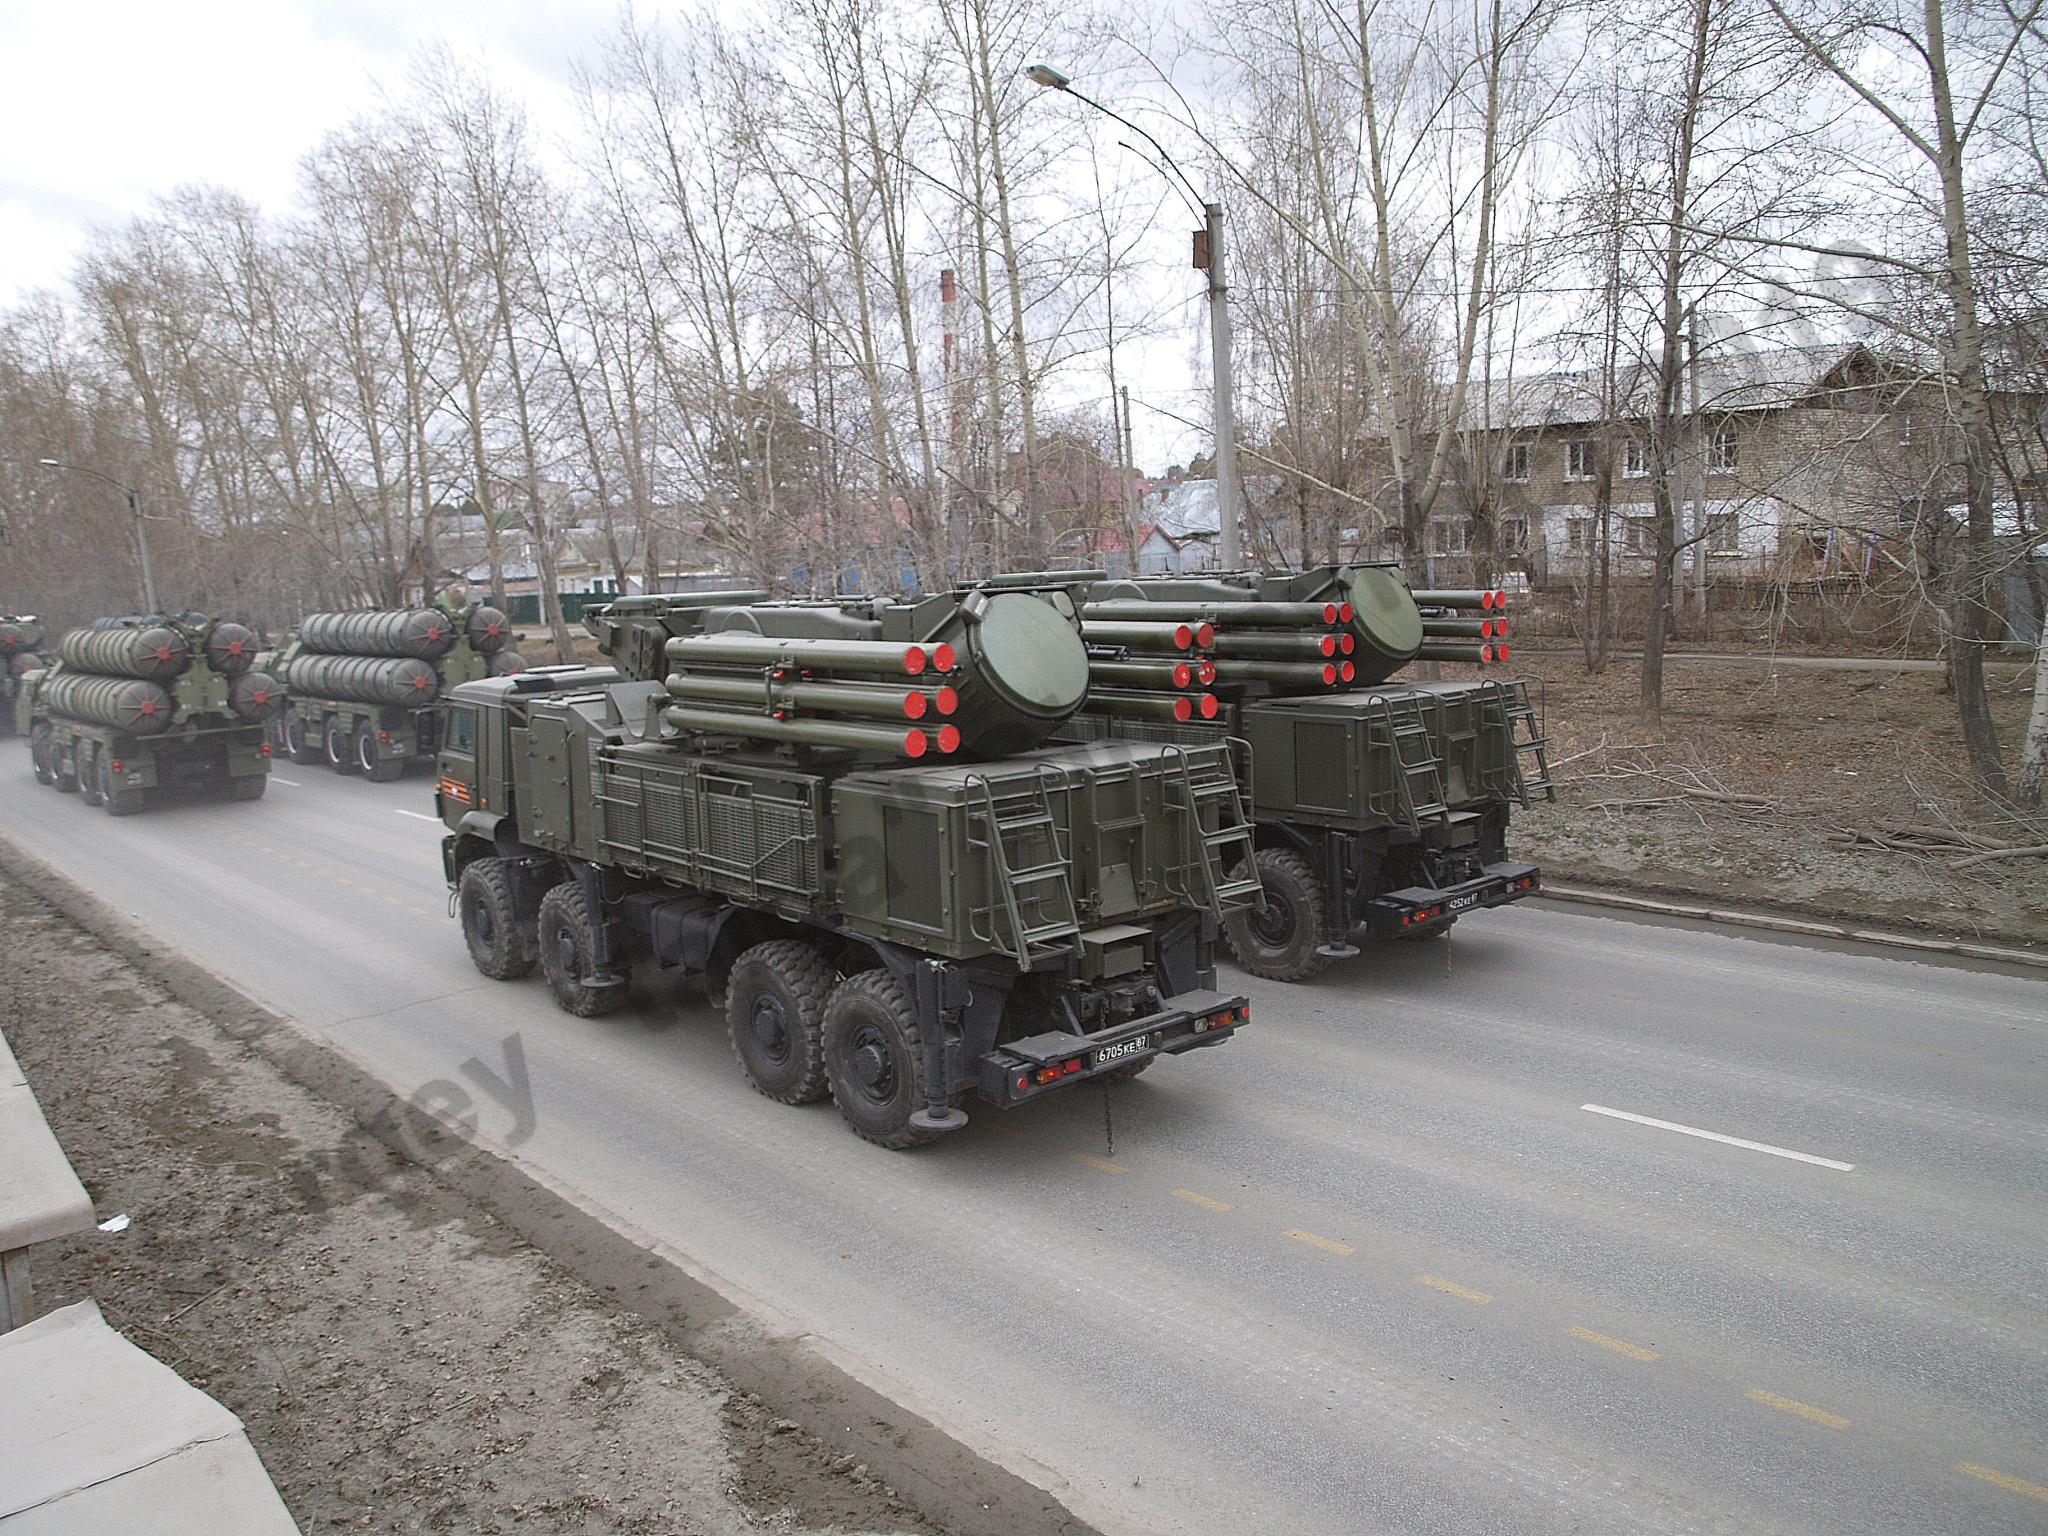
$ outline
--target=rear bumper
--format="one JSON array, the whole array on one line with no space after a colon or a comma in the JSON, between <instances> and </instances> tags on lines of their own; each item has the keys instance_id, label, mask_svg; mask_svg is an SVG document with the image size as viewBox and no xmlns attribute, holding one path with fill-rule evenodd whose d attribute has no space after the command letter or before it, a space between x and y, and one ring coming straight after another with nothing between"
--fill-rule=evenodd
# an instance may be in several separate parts
<instances>
[{"instance_id":1,"label":"rear bumper","mask_svg":"<svg viewBox=\"0 0 2048 1536\"><path fill-rule=\"evenodd\" d=\"M1244 996L1199 990L1170 997L1162 1010L1088 1034L1053 1032L999 1045L982 1056L979 1063L979 1088L982 1098L1003 1107L1023 1102L1157 1056L1177 1054L1223 1043L1249 1020L1249 1005Z\"/></svg>"},{"instance_id":2,"label":"rear bumper","mask_svg":"<svg viewBox=\"0 0 2048 1536\"><path fill-rule=\"evenodd\" d=\"M1364 924L1375 937L1398 936L1445 926L1466 912L1509 904L1541 892L1541 872L1535 865L1500 863L1486 866L1479 877L1445 888L1409 888L1384 894L1367 904Z\"/></svg>"}]
</instances>

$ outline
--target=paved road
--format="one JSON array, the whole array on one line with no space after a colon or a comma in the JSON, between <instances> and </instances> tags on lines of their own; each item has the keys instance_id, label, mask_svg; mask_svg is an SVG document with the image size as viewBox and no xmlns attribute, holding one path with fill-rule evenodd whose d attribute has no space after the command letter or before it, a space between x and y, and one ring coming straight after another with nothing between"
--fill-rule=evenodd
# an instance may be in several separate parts
<instances>
[{"instance_id":1,"label":"paved road","mask_svg":"<svg viewBox=\"0 0 2048 1536\"><path fill-rule=\"evenodd\" d=\"M582 1022L556 1012L541 983L491 984L471 970L446 907L424 781L380 787L290 767L258 805L182 804L119 823L32 783L18 748L0 755L0 826L155 931L410 1091L519 1040L533 1076L538 1127L519 1152L551 1178L672 1245L708 1278L1110 1529L1137 1532L1499 1532L1992 1533L2048 1530L2048 985L2039 979L1523 908L1468 920L1448 943L1374 951L1311 988L1252 983L1255 1025L1225 1048L1165 1064L1108 1100L1094 1089L997 1117L916 1155L885 1154L851 1138L829 1106L784 1109L747 1091L701 993L653 982L618 1017ZM1589 1105L1764 1145L1749 1147L1596 1112ZM510 1116L478 1095L483 1133L506 1136Z\"/></svg>"}]
</instances>

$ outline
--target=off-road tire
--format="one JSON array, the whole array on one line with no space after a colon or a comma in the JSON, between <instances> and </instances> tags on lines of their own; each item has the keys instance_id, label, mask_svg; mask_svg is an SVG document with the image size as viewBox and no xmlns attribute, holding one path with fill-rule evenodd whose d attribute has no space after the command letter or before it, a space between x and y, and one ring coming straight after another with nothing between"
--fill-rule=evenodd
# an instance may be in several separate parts
<instances>
[{"instance_id":1,"label":"off-road tire","mask_svg":"<svg viewBox=\"0 0 2048 1536\"><path fill-rule=\"evenodd\" d=\"M113 784L110 760L100 754L97 769L99 802L110 816L123 817L138 814L144 809L144 794L141 789L118 787Z\"/></svg>"},{"instance_id":2,"label":"off-road tire","mask_svg":"<svg viewBox=\"0 0 2048 1536\"><path fill-rule=\"evenodd\" d=\"M74 746L73 761L73 775L76 788L86 806L97 807L104 804L99 779L100 751L96 744L89 748L84 742Z\"/></svg>"},{"instance_id":3,"label":"off-road tire","mask_svg":"<svg viewBox=\"0 0 2048 1536\"><path fill-rule=\"evenodd\" d=\"M32 726L29 743L32 770L37 781L45 785L55 785L58 777L54 767L54 741L52 728L46 723Z\"/></svg>"},{"instance_id":4,"label":"off-road tire","mask_svg":"<svg viewBox=\"0 0 2048 1536\"><path fill-rule=\"evenodd\" d=\"M294 764L308 766L325 761L324 747L308 740L306 722L295 716L285 722L282 728L285 753Z\"/></svg>"},{"instance_id":5,"label":"off-road tire","mask_svg":"<svg viewBox=\"0 0 2048 1536\"><path fill-rule=\"evenodd\" d=\"M354 747L358 767L371 782L383 783L395 781L404 772L405 758L390 758L383 753L374 724L366 721L358 727Z\"/></svg>"},{"instance_id":6,"label":"off-road tire","mask_svg":"<svg viewBox=\"0 0 2048 1536\"><path fill-rule=\"evenodd\" d=\"M1224 931L1229 947L1241 966L1255 975L1281 981L1304 981L1323 971L1330 959L1318 952L1323 942L1324 912L1320 883L1307 859L1291 849L1261 848L1253 855L1264 890L1259 905L1235 910L1225 920Z\"/></svg>"},{"instance_id":7,"label":"off-road tire","mask_svg":"<svg viewBox=\"0 0 2048 1536\"><path fill-rule=\"evenodd\" d=\"M476 969L491 979L512 980L530 976L539 958L521 932L517 894L518 884L511 870L497 857L483 857L464 866L457 885L457 908L466 945Z\"/></svg>"},{"instance_id":8,"label":"off-road tire","mask_svg":"<svg viewBox=\"0 0 2048 1536\"><path fill-rule=\"evenodd\" d=\"M269 778L267 773L230 777L224 787L228 798L237 801L252 801L260 799L265 795Z\"/></svg>"},{"instance_id":9,"label":"off-road tire","mask_svg":"<svg viewBox=\"0 0 2048 1536\"><path fill-rule=\"evenodd\" d=\"M578 1017L599 1017L616 1011L626 1003L631 986L624 980L593 986L584 979L593 972L594 935L580 885L571 879L548 890L541 903L538 918L540 964L559 1007Z\"/></svg>"},{"instance_id":10,"label":"off-road tire","mask_svg":"<svg viewBox=\"0 0 2048 1536\"><path fill-rule=\"evenodd\" d=\"M923 1105L921 1035L911 1006L900 983L885 970L870 970L845 978L834 988L825 1010L822 1033L826 1071L836 1105L849 1127L862 1138L893 1151L927 1143L943 1132L912 1127L909 1117Z\"/></svg>"},{"instance_id":11,"label":"off-road tire","mask_svg":"<svg viewBox=\"0 0 2048 1536\"><path fill-rule=\"evenodd\" d=\"M822 1027L825 1010L839 977L817 949L799 940L774 940L752 946L737 958L727 979L725 1008L731 1046L746 1078L761 1095L785 1104L811 1103L826 1097L830 1090L824 1064Z\"/></svg>"},{"instance_id":12,"label":"off-road tire","mask_svg":"<svg viewBox=\"0 0 2048 1536\"><path fill-rule=\"evenodd\" d=\"M353 742L338 718L326 721L323 728L324 759L337 774L352 775L360 772L360 765L356 759Z\"/></svg>"}]
</instances>

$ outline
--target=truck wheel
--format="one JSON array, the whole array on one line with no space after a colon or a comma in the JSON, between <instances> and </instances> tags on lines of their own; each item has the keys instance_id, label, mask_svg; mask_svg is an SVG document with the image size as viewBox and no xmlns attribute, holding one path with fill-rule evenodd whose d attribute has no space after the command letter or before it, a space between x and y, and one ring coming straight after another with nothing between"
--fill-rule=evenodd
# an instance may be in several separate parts
<instances>
[{"instance_id":1,"label":"truck wheel","mask_svg":"<svg viewBox=\"0 0 2048 1536\"><path fill-rule=\"evenodd\" d=\"M343 723L337 718L327 720L324 729L324 755L330 767L339 774L350 775L360 771L355 755L354 745Z\"/></svg>"},{"instance_id":2,"label":"truck wheel","mask_svg":"<svg viewBox=\"0 0 2048 1536\"><path fill-rule=\"evenodd\" d=\"M913 1128L909 1118L921 1105L921 1036L914 1014L900 984L885 970L871 970L843 979L831 993L823 1020L823 1042L826 1070L837 1107L850 1128L865 1139L888 1149L902 1149L928 1142L941 1133Z\"/></svg>"},{"instance_id":3,"label":"truck wheel","mask_svg":"<svg viewBox=\"0 0 2048 1536\"><path fill-rule=\"evenodd\" d=\"M358 729L355 740L355 749L358 766L370 781L381 783L395 781L402 773L407 762L404 758L391 758L384 756L374 723L365 721Z\"/></svg>"},{"instance_id":4,"label":"truck wheel","mask_svg":"<svg viewBox=\"0 0 2048 1536\"><path fill-rule=\"evenodd\" d=\"M520 932L517 887L511 871L496 856L475 859L464 867L457 886L457 902L464 938L473 962L481 973L493 979L512 980L530 975L538 959Z\"/></svg>"},{"instance_id":5,"label":"truck wheel","mask_svg":"<svg viewBox=\"0 0 2048 1536\"><path fill-rule=\"evenodd\" d=\"M90 747L85 743L81 742L74 746L74 782L84 804L95 807L103 803L100 786L99 761L100 753L96 745Z\"/></svg>"},{"instance_id":6,"label":"truck wheel","mask_svg":"<svg viewBox=\"0 0 2048 1536\"><path fill-rule=\"evenodd\" d=\"M795 1104L814 1102L829 1093L823 1057L822 1021L837 978L832 968L813 947L793 939L759 943L738 956L726 986L726 1014L732 1047L746 1076L758 1092L780 1103Z\"/></svg>"},{"instance_id":7,"label":"truck wheel","mask_svg":"<svg viewBox=\"0 0 2048 1536\"><path fill-rule=\"evenodd\" d=\"M54 764L54 743L52 729L46 724L39 724L32 727L30 738L30 753L33 772L37 781L45 786L57 783L57 775Z\"/></svg>"},{"instance_id":8,"label":"truck wheel","mask_svg":"<svg viewBox=\"0 0 2048 1536\"><path fill-rule=\"evenodd\" d=\"M285 750L291 761L300 765L313 765L323 757L323 751L317 742L309 741L306 721L294 715L286 721L283 728Z\"/></svg>"},{"instance_id":9,"label":"truck wheel","mask_svg":"<svg viewBox=\"0 0 2048 1536\"><path fill-rule=\"evenodd\" d=\"M255 775L231 777L227 784L227 794L230 799L238 801L251 801L263 798L267 789L268 773Z\"/></svg>"},{"instance_id":10,"label":"truck wheel","mask_svg":"<svg viewBox=\"0 0 2048 1536\"><path fill-rule=\"evenodd\" d=\"M627 1000L630 984L620 980L593 986L587 978L599 974L594 959L593 929L579 884L569 880L549 890L540 904L538 925L541 967L558 1003L565 1011L580 1017L598 1017L618 1010Z\"/></svg>"},{"instance_id":11,"label":"truck wheel","mask_svg":"<svg viewBox=\"0 0 2048 1536\"><path fill-rule=\"evenodd\" d=\"M1225 936L1233 953L1245 970L1270 979L1299 982L1322 972L1329 960L1317 952L1322 942L1323 910L1320 885L1308 860L1294 850L1265 848L1255 851L1255 864L1264 889L1260 905L1235 911L1225 921Z\"/></svg>"},{"instance_id":12,"label":"truck wheel","mask_svg":"<svg viewBox=\"0 0 2048 1536\"><path fill-rule=\"evenodd\" d=\"M53 738L49 759L54 785L61 793L75 793L79 788L75 771L76 758L83 750L82 744L74 743L72 748L73 762L71 767L66 766L60 748L55 745Z\"/></svg>"},{"instance_id":13,"label":"truck wheel","mask_svg":"<svg viewBox=\"0 0 2048 1536\"><path fill-rule=\"evenodd\" d=\"M113 781L110 758L98 755L97 777L100 802L111 816L128 816L138 814L145 808L143 790L116 786Z\"/></svg>"}]
</instances>

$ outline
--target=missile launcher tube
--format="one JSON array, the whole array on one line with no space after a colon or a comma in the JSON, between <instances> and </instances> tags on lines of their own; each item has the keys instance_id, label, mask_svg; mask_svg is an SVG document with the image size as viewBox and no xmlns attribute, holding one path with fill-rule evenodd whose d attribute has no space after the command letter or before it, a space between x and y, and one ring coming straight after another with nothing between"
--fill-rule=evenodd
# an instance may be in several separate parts
<instances>
[{"instance_id":1,"label":"missile launcher tube","mask_svg":"<svg viewBox=\"0 0 2048 1536\"><path fill-rule=\"evenodd\" d=\"M860 751L911 758L923 757L932 747L932 740L923 729L864 725L817 719L782 721L763 715L731 712L692 706L674 706L663 711L663 720L679 731L754 738L814 747Z\"/></svg>"},{"instance_id":2,"label":"missile launcher tube","mask_svg":"<svg viewBox=\"0 0 2048 1536\"><path fill-rule=\"evenodd\" d=\"M170 628L152 627L73 630L59 644L61 660L78 672L163 683L177 678L189 668L192 658L185 640Z\"/></svg>"},{"instance_id":3,"label":"missile launcher tube","mask_svg":"<svg viewBox=\"0 0 2048 1536\"><path fill-rule=\"evenodd\" d=\"M1425 638L1491 639L1506 633L1507 623L1505 619L1464 619L1424 618L1423 625Z\"/></svg>"},{"instance_id":4,"label":"missile launcher tube","mask_svg":"<svg viewBox=\"0 0 2048 1536\"><path fill-rule=\"evenodd\" d=\"M1134 650L1165 652L1190 650L1199 644L1206 646L1196 625L1172 622L1120 622L1083 619L1081 635L1088 644L1121 645Z\"/></svg>"},{"instance_id":5,"label":"missile launcher tube","mask_svg":"<svg viewBox=\"0 0 2048 1536\"><path fill-rule=\"evenodd\" d=\"M1320 662L1291 663L1283 662L1231 662L1221 671L1221 682L1256 681L1268 683L1280 689L1311 692L1334 687L1345 680L1342 669L1350 663L1334 659Z\"/></svg>"},{"instance_id":6,"label":"missile launcher tube","mask_svg":"<svg viewBox=\"0 0 2048 1536\"><path fill-rule=\"evenodd\" d=\"M168 729L176 709L171 694L156 682L142 679L60 671L44 679L38 698L55 714L139 736L153 735Z\"/></svg>"},{"instance_id":7,"label":"missile launcher tube","mask_svg":"<svg viewBox=\"0 0 2048 1536\"><path fill-rule=\"evenodd\" d=\"M1423 660L1480 663L1490 663L1497 659L1495 647L1484 644L1462 644L1445 641L1441 642L1426 642L1418 652L1418 658Z\"/></svg>"},{"instance_id":8,"label":"missile launcher tube","mask_svg":"<svg viewBox=\"0 0 2048 1536\"><path fill-rule=\"evenodd\" d=\"M1344 619L1340 602L1284 602L1208 601L1193 598L1182 603L1189 613L1214 622L1220 630L1246 627L1294 629L1336 625ZM1172 605L1164 601L1122 599L1085 603L1081 610L1085 621L1156 621L1163 609L1170 611Z\"/></svg>"},{"instance_id":9,"label":"missile launcher tube","mask_svg":"<svg viewBox=\"0 0 2048 1536\"><path fill-rule=\"evenodd\" d=\"M1196 669L1192 663L1181 661L1101 661L1090 659L1090 683L1109 688L1124 688L1148 691L1183 690L1195 685Z\"/></svg>"},{"instance_id":10,"label":"missile launcher tube","mask_svg":"<svg viewBox=\"0 0 2048 1536\"><path fill-rule=\"evenodd\" d=\"M1316 634L1234 633L1226 630L1216 635L1212 653L1220 660L1251 659L1285 661L1308 661L1332 658L1339 654L1342 637L1334 632Z\"/></svg>"},{"instance_id":11,"label":"missile launcher tube","mask_svg":"<svg viewBox=\"0 0 2048 1536\"><path fill-rule=\"evenodd\" d=\"M262 671L248 670L233 678L230 684L229 706L239 718L252 721L266 721L280 713L284 703L284 689L271 677Z\"/></svg>"},{"instance_id":12,"label":"missile launcher tube","mask_svg":"<svg viewBox=\"0 0 2048 1536\"><path fill-rule=\"evenodd\" d=\"M954 652L950 646L933 647L876 640L787 639L728 631L716 634L693 635L667 641L666 653L672 664L686 668L695 665L722 666L789 666L808 671L837 672L886 676L919 675L928 671L952 671Z\"/></svg>"},{"instance_id":13,"label":"missile launcher tube","mask_svg":"<svg viewBox=\"0 0 2048 1536\"><path fill-rule=\"evenodd\" d=\"M496 655L509 646L512 636L510 620L501 610L485 605L480 605L471 611L465 623L465 634L472 650L482 656Z\"/></svg>"},{"instance_id":14,"label":"missile launcher tube","mask_svg":"<svg viewBox=\"0 0 2048 1536\"><path fill-rule=\"evenodd\" d=\"M216 622L208 631L202 647L208 667L218 674L232 678L248 672L254 665L258 646L254 633L245 626L229 621Z\"/></svg>"},{"instance_id":15,"label":"missile launcher tube","mask_svg":"<svg viewBox=\"0 0 2048 1536\"><path fill-rule=\"evenodd\" d=\"M1197 697L1185 693L1163 694L1129 692L1107 689L1097 689L1091 692L1088 707L1090 713L1120 718L1185 723L1196 717ZM1198 698L1210 701L1210 717L1214 715L1214 695L1203 694Z\"/></svg>"},{"instance_id":16,"label":"missile launcher tube","mask_svg":"<svg viewBox=\"0 0 2048 1536\"><path fill-rule=\"evenodd\" d=\"M933 692L880 683L771 681L767 679L677 674L665 680L669 694L678 700L740 705L752 708L788 708L882 719L917 720L929 715L951 714L957 707L957 695L949 686Z\"/></svg>"},{"instance_id":17,"label":"missile launcher tube","mask_svg":"<svg viewBox=\"0 0 2048 1536\"><path fill-rule=\"evenodd\" d=\"M315 613L306 617L299 626L298 639L306 651L335 657L411 658L429 662L447 653L458 640L455 624L448 614L434 609Z\"/></svg>"},{"instance_id":18,"label":"missile launcher tube","mask_svg":"<svg viewBox=\"0 0 2048 1536\"><path fill-rule=\"evenodd\" d=\"M429 663L417 658L300 653L290 666L290 686L294 694L371 705L414 707L432 702L440 692L440 677Z\"/></svg>"},{"instance_id":19,"label":"missile launcher tube","mask_svg":"<svg viewBox=\"0 0 2048 1536\"><path fill-rule=\"evenodd\" d=\"M43 643L44 633L39 622L27 618L0 618L0 658L11 658L19 654L35 651Z\"/></svg>"},{"instance_id":20,"label":"missile launcher tube","mask_svg":"<svg viewBox=\"0 0 2048 1536\"><path fill-rule=\"evenodd\" d=\"M1490 590L1420 590L1412 593L1413 600L1420 607L1436 607L1453 609L1489 611L1506 608L1506 594Z\"/></svg>"},{"instance_id":21,"label":"missile launcher tube","mask_svg":"<svg viewBox=\"0 0 2048 1536\"><path fill-rule=\"evenodd\" d=\"M506 676L515 675L526 670L526 663L522 654L517 650L506 648L489 653L488 676Z\"/></svg>"}]
</instances>

